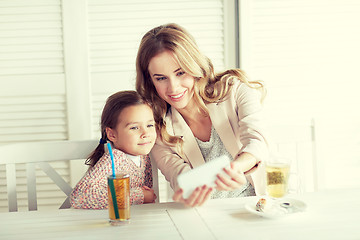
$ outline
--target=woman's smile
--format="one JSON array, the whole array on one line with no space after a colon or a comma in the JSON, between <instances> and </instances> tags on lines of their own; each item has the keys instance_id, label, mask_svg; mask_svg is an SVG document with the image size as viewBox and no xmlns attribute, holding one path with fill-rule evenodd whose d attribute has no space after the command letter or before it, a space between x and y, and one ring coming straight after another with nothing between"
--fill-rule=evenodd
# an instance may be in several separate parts
<instances>
[{"instance_id":1,"label":"woman's smile","mask_svg":"<svg viewBox=\"0 0 360 240\"><path fill-rule=\"evenodd\" d=\"M181 101L185 94L186 94L187 90L185 90L185 91L176 95L169 95L170 98L174 101Z\"/></svg>"}]
</instances>

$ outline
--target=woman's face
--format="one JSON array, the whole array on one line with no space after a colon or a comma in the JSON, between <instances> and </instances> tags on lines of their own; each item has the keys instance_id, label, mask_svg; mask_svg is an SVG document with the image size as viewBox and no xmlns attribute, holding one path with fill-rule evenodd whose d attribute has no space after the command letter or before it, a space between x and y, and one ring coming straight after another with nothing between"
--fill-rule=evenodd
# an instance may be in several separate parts
<instances>
[{"instance_id":1,"label":"woman's face","mask_svg":"<svg viewBox=\"0 0 360 240\"><path fill-rule=\"evenodd\" d=\"M159 96L169 104L178 110L184 109L189 106L189 103L193 101L194 89L194 85L195 81L193 77L186 73L180 67L176 61L173 52L167 50L160 53L151 59L149 63L148 69L153 83Z\"/></svg>"}]
</instances>

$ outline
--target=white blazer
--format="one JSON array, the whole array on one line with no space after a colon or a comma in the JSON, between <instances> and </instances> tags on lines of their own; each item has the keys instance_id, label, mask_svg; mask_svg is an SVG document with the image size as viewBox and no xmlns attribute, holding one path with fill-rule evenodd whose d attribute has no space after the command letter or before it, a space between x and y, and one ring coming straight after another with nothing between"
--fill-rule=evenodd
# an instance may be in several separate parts
<instances>
[{"instance_id":1,"label":"white blazer","mask_svg":"<svg viewBox=\"0 0 360 240\"><path fill-rule=\"evenodd\" d=\"M223 102L207 104L211 120L214 127L228 152L234 157L238 154L245 152L251 153L257 159L258 165L246 173L248 179L253 185L257 195L261 195L265 194L265 174L263 161L268 157L268 148L267 143L263 134L264 129L262 119L262 106L260 102L260 93L256 90L239 81L235 81L229 96ZM191 130L179 112L172 107L165 117L168 134L176 136L181 136L184 141L183 148L184 158L180 156L178 149L166 145L158 138L150 154L165 177L170 183L174 190L178 189L177 176L180 174L205 163L199 147Z\"/></svg>"}]
</instances>

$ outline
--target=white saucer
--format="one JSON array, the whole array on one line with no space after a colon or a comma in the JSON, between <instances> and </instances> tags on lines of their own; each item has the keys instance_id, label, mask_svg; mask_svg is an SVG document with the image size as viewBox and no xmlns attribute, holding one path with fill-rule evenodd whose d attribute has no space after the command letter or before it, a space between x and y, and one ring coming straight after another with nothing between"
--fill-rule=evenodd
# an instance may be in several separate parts
<instances>
[{"instance_id":1,"label":"white saucer","mask_svg":"<svg viewBox=\"0 0 360 240\"><path fill-rule=\"evenodd\" d=\"M260 197L253 200L251 201L245 205L245 209L251 213L267 218L277 218L296 213L305 211L306 207L306 204L302 201L295 199L291 198L287 198L279 199L274 200L267 197ZM269 209L268 207L265 211L257 211L256 208L256 204L260 198L265 198L270 205Z\"/></svg>"}]
</instances>

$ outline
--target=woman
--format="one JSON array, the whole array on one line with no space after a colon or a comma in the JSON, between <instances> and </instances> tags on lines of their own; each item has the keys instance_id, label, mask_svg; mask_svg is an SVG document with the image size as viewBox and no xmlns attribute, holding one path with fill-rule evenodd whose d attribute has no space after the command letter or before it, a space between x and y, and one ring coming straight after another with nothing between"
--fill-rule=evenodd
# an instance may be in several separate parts
<instances>
[{"instance_id":1,"label":"woman","mask_svg":"<svg viewBox=\"0 0 360 240\"><path fill-rule=\"evenodd\" d=\"M261 162L268 154L266 142L262 134L261 119L261 104L263 85L259 82L249 82L241 69L229 70L216 75L210 60L200 52L192 36L184 29L176 24L167 24L155 28L146 33L142 39L138 52L136 63L137 72L136 89L144 98L153 103L156 123L159 133L158 139L151 153L159 168L170 183L175 192L173 200L182 202L191 207L201 205L209 198L251 196L256 194L264 194L264 187L263 171L257 170L262 166ZM221 155L229 155L233 160L228 168L224 169L225 174L219 174L216 183L216 191L212 193L212 188L205 186L195 189L188 199L183 199L182 193L177 184L177 176Z\"/></svg>"}]
</instances>

